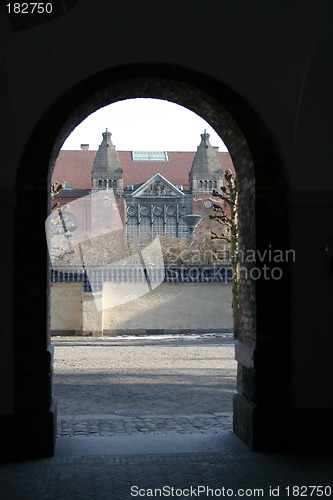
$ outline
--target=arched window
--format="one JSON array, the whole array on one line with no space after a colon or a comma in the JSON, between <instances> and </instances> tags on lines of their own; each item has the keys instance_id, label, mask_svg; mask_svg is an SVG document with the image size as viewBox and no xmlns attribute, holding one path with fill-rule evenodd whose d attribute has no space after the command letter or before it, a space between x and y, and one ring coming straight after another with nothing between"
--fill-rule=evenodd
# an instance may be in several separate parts
<instances>
[{"instance_id":1,"label":"arched window","mask_svg":"<svg viewBox=\"0 0 333 500\"><path fill-rule=\"evenodd\" d=\"M176 218L174 217L168 217L166 221L166 234L172 236L177 236L177 227Z\"/></svg>"},{"instance_id":2,"label":"arched window","mask_svg":"<svg viewBox=\"0 0 333 500\"><path fill-rule=\"evenodd\" d=\"M207 180L205 180L204 183L204 188L207 189Z\"/></svg>"},{"instance_id":3,"label":"arched window","mask_svg":"<svg viewBox=\"0 0 333 500\"><path fill-rule=\"evenodd\" d=\"M203 183L201 179L199 182L199 188L202 188L203 187Z\"/></svg>"},{"instance_id":4,"label":"arched window","mask_svg":"<svg viewBox=\"0 0 333 500\"><path fill-rule=\"evenodd\" d=\"M126 224L126 229L127 239L130 240L137 237L138 235L138 221L137 217L128 217Z\"/></svg>"},{"instance_id":5,"label":"arched window","mask_svg":"<svg viewBox=\"0 0 333 500\"><path fill-rule=\"evenodd\" d=\"M116 189L117 187L117 180L113 180L113 188Z\"/></svg>"},{"instance_id":6,"label":"arched window","mask_svg":"<svg viewBox=\"0 0 333 500\"><path fill-rule=\"evenodd\" d=\"M150 217L145 216L140 218L140 245L144 246L151 238L151 224Z\"/></svg>"},{"instance_id":7,"label":"arched window","mask_svg":"<svg viewBox=\"0 0 333 500\"><path fill-rule=\"evenodd\" d=\"M101 178L99 181L99 188L102 188L103 186Z\"/></svg>"},{"instance_id":8,"label":"arched window","mask_svg":"<svg viewBox=\"0 0 333 500\"><path fill-rule=\"evenodd\" d=\"M208 184L209 189L212 189L212 181L210 180Z\"/></svg>"},{"instance_id":9,"label":"arched window","mask_svg":"<svg viewBox=\"0 0 333 500\"><path fill-rule=\"evenodd\" d=\"M153 223L153 235L159 234L163 234L164 229L163 224L163 217L155 217Z\"/></svg>"}]
</instances>

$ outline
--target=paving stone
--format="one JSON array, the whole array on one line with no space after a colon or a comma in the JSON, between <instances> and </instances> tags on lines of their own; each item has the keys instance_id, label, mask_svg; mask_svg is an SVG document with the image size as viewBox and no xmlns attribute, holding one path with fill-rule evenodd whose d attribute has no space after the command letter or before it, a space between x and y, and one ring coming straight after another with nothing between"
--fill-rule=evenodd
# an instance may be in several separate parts
<instances>
[{"instance_id":1,"label":"paving stone","mask_svg":"<svg viewBox=\"0 0 333 500\"><path fill-rule=\"evenodd\" d=\"M6 500L131 500L131 486L136 485L142 489L147 489L146 494L136 497L142 499L153 498L148 493L148 488L161 488L166 485L177 489L194 487L204 485L211 489L230 488L237 492L238 488L250 489L250 493L254 493L255 488L262 488L264 493L260 498L272 500L269 487L280 487L279 499L289 498L284 487L294 485L327 485L333 488L332 479L333 461L332 457L259 454L248 450L241 452L231 448L224 452L214 453L161 453L141 455L56 456L52 458L18 463L0 464L0 498ZM183 434L187 440L192 433L212 433L224 430L232 430L232 414L223 412L191 415L182 410L183 414L170 411L168 415L124 416L112 414L83 416L66 414L58 416L58 436L76 439L99 439L95 436L137 435L177 435L177 438ZM222 495L209 495L202 493L199 500L223 497ZM183 499L190 497L185 494L172 497ZM75 393L76 387L74 383L70 395ZM106 347L116 341L105 341Z\"/></svg>"},{"instance_id":2,"label":"paving stone","mask_svg":"<svg viewBox=\"0 0 333 500\"><path fill-rule=\"evenodd\" d=\"M256 454L249 451L241 453L212 453L121 456L58 457L15 464L0 465L0 497L9 500L43 500L47 499L58 500L109 500L131 500L131 486L137 486L143 493L139 498L152 498L151 490L165 486L179 490L184 489L184 495L177 495L176 498L188 498L185 489L206 486L206 493L216 490L217 494L224 487L236 492L241 488L248 491L248 495L271 500L270 487L280 487L279 499L288 498L286 487L294 484L303 485L317 484L332 485L332 474L333 460L329 457L309 457ZM201 493L199 499L215 498L224 496ZM256 489L262 489L263 495L254 494Z\"/></svg>"},{"instance_id":3,"label":"paving stone","mask_svg":"<svg viewBox=\"0 0 333 500\"><path fill-rule=\"evenodd\" d=\"M142 417L132 417L131 419L115 420L110 417L109 421L102 419L98 419L98 416L92 421L88 419L82 418L79 423L74 420L79 418L79 416L74 417L69 421L67 416L65 420L60 415L58 419L58 436L86 435L84 436L95 435L101 436L133 433L154 434L164 434L168 432L173 432L181 434L193 432L209 433L232 429L232 413L220 415L210 415L203 418L199 415L179 416L166 415L146 418Z\"/></svg>"}]
</instances>

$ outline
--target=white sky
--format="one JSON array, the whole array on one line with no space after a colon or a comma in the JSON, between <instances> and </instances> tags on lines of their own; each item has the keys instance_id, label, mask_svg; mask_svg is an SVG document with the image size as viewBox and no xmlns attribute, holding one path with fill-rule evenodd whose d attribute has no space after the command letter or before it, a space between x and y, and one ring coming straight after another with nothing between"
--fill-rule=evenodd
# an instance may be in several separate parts
<instances>
[{"instance_id":1,"label":"white sky","mask_svg":"<svg viewBox=\"0 0 333 500\"><path fill-rule=\"evenodd\" d=\"M105 107L88 116L72 133L65 142L62 149L71 150L77 150L81 148L81 144L89 144L89 149L96 151L102 140L102 134L107 128L112 134L112 141L118 151L146 150L151 151L195 151L201 140L200 134L205 130L209 133L212 146L219 146L219 151L228 151L220 138L208 123L196 114L181 106L166 101L154 99L130 99L124 101L120 101Z\"/></svg>"}]
</instances>

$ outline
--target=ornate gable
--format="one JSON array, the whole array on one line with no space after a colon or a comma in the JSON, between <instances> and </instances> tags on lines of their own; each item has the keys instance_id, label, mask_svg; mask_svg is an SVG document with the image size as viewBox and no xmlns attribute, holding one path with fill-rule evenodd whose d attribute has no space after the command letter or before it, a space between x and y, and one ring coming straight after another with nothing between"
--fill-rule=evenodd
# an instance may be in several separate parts
<instances>
[{"instance_id":1,"label":"ornate gable","mask_svg":"<svg viewBox=\"0 0 333 500\"><path fill-rule=\"evenodd\" d=\"M155 174L154 176L132 193L132 197L156 198L160 197L167 198L177 198L185 196L183 192L166 179L160 174Z\"/></svg>"}]
</instances>

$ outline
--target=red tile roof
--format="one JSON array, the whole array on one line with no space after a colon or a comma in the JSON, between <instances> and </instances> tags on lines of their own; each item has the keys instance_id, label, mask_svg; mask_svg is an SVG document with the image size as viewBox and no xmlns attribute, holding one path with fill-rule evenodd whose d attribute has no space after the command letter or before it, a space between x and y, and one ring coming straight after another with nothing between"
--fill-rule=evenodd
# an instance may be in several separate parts
<instances>
[{"instance_id":1,"label":"red tile roof","mask_svg":"<svg viewBox=\"0 0 333 500\"><path fill-rule=\"evenodd\" d=\"M72 189L91 189L91 173L93 162L97 151L84 151L86 150L73 151L61 150L57 159L53 173L52 178L60 182L66 182Z\"/></svg>"},{"instance_id":2,"label":"red tile roof","mask_svg":"<svg viewBox=\"0 0 333 500\"><path fill-rule=\"evenodd\" d=\"M192 164L195 152L168 152L168 161L132 161L132 151L117 151L123 168L124 180L123 185L139 185L147 181L157 173L159 173L176 186L188 186L189 182L189 174ZM96 151L86 150L73 151L61 150L57 159L52 178L61 182L66 182L72 189L90 189L91 185L91 171ZM229 169L233 170L233 165L229 153L225 152L216 152L220 161L222 169Z\"/></svg>"}]
</instances>

